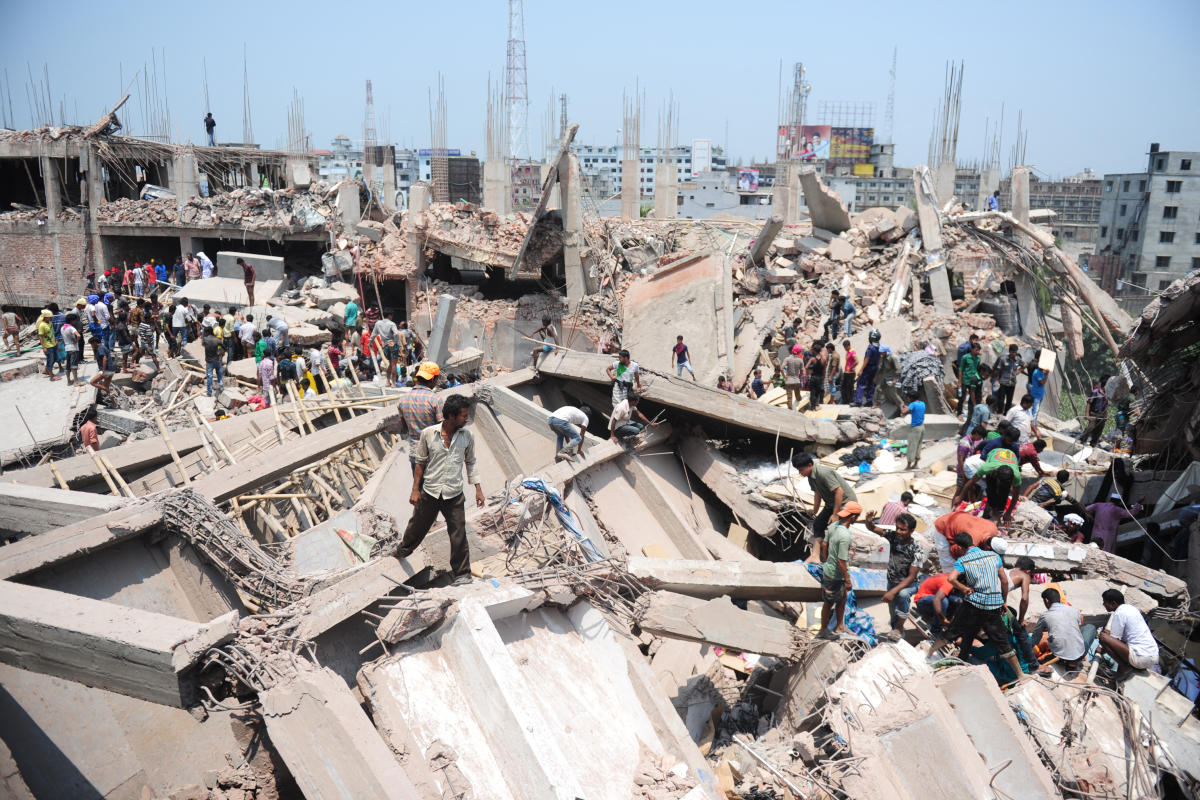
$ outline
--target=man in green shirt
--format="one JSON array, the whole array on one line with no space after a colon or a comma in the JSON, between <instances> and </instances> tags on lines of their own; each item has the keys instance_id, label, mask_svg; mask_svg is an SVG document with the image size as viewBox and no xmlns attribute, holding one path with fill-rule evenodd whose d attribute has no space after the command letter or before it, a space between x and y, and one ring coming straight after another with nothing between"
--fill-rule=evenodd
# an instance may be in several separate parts
<instances>
[{"instance_id":1,"label":"man in green shirt","mask_svg":"<svg viewBox=\"0 0 1200 800\"><path fill-rule=\"evenodd\" d=\"M793 456L792 463L802 477L807 478L815 496L811 513L814 518L812 527L813 539L809 560L814 563L830 520L838 514L845 502L857 500L855 492L836 470L815 463L815 457L810 453L802 452Z\"/></svg>"},{"instance_id":2,"label":"man in green shirt","mask_svg":"<svg viewBox=\"0 0 1200 800\"><path fill-rule=\"evenodd\" d=\"M981 347L979 341L973 341L969 352L962 356L959 368L963 390L962 399L959 405L959 413L962 413L964 403L968 409L972 409L980 403L982 379L979 370L981 362Z\"/></svg>"},{"instance_id":3,"label":"man in green shirt","mask_svg":"<svg viewBox=\"0 0 1200 800\"><path fill-rule=\"evenodd\" d=\"M1005 523L1010 522L1016 505L1020 498L1021 476L1018 459L1015 451L1002 447L996 447L989 452L985 461L954 497L951 505L956 507L964 495L969 497L972 490L980 481L984 482L987 506L986 517L994 521L998 519Z\"/></svg>"},{"instance_id":4,"label":"man in green shirt","mask_svg":"<svg viewBox=\"0 0 1200 800\"><path fill-rule=\"evenodd\" d=\"M846 501L837 514L838 522L830 529L828 538L822 540L821 555L823 562L821 630L817 637L823 639L836 639L838 634L847 633L844 621L846 598L852 585L848 564L852 538L848 525L853 524L862 512L862 506L855 501ZM836 609L835 626L830 629L830 616Z\"/></svg>"}]
</instances>

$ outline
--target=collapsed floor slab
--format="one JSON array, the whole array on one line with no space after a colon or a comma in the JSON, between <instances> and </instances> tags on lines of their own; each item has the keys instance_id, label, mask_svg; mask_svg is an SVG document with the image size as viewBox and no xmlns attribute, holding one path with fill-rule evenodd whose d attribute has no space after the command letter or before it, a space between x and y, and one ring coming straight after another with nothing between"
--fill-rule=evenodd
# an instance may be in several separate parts
<instances>
[{"instance_id":1,"label":"collapsed floor slab","mask_svg":"<svg viewBox=\"0 0 1200 800\"><path fill-rule=\"evenodd\" d=\"M821 600L821 586L801 564L758 561L725 562L636 557L630 557L627 568L630 574L648 587L704 599L726 596L736 599L753 600L816 601Z\"/></svg>"}]
</instances>

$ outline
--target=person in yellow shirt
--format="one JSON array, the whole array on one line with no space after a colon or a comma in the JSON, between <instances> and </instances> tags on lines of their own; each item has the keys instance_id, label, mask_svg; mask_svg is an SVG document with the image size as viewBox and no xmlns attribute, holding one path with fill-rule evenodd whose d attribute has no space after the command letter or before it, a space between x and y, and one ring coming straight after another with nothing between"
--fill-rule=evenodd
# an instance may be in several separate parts
<instances>
[{"instance_id":1,"label":"person in yellow shirt","mask_svg":"<svg viewBox=\"0 0 1200 800\"><path fill-rule=\"evenodd\" d=\"M49 376L51 381L59 380L61 376L55 376L53 369L58 362L58 347L51 320L53 315L50 310L46 309L41 311L37 326L37 330L46 361L44 373Z\"/></svg>"}]
</instances>

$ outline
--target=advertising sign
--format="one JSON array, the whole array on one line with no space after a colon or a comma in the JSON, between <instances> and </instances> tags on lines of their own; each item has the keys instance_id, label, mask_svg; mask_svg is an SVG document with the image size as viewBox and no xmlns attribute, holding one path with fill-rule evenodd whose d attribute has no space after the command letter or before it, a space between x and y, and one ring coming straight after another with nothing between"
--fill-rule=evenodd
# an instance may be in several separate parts
<instances>
[{"instance_id":1,"label":"advertising sign","mask_svg":"<svg viewBox=\"0 0 1200 800\"><path fill-rule=\"evenodd\" d=\"M849 166L869 162L874 128L831 128L829 159L833 166Z\"/></svg>"},{"instance_id":2,"label":"advertising sign","mask_svg":"<svg viewBox=\"0 0 1200 800\"><path fill-rule=\"evenodd\" d=\"M754 192L758 190L759 186L759 170L755 169L739 169L738 182L738 191L745 192Z\"/></svg>"}]
</instances>

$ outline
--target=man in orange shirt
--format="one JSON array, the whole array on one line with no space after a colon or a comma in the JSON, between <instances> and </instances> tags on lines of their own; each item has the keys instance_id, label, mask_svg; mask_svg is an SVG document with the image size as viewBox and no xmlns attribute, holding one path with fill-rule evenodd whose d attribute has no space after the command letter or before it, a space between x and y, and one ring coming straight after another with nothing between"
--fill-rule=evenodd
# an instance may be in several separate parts
<instances>
[{"instance_id":1,"label":"man in orange shirt","mask_svg":"<svg viewBox=\"0 0 1200 800\"><path fill-rule=\"evenodd\" d=\"M963 532L971 536L974 545L986 549L991 549L987 544L989 540L999 534L997 526L989 520L961 511L956 511L944 515L935 520L934 527L950 542L950 553L956 559L961 557L964 551L953 543L956 533Z\"/></svg>"},{"instance_id":2,"label":"man in orange shirt","mask_svg":"<svg viewBox=\"0 0 1200 800\"><path fill-rule=\"evenodd\" d=\"M944 572L925 579L921 584L913 600L914 605L922 616L930 620L931 629L935 637L939 637L948 624L953 611L962 599L948 579L949 572Z\"/></svg>"}]
</instances>

